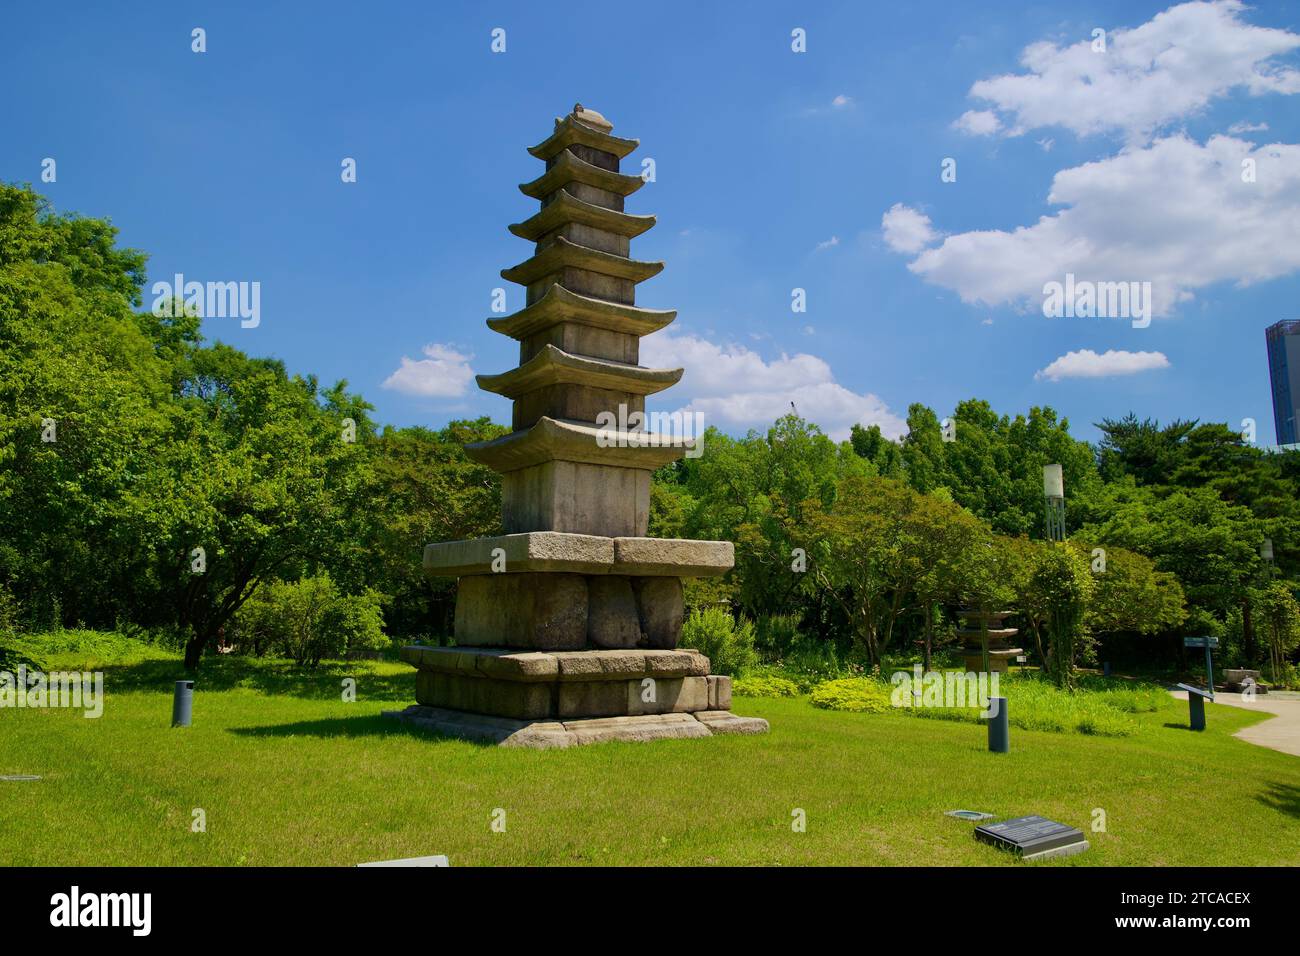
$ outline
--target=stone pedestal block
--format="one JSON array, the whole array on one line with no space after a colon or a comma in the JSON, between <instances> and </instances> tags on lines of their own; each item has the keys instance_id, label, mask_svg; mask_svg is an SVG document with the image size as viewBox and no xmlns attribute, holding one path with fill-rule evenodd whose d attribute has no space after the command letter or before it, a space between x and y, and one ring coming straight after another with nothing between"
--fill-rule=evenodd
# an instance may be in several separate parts
<instances>
[{"instance_id":1,"label":"stone pedestal block","mask_svg":"<svg viewBox=\"0 0 1300 956\"><path fill-rule=\"evenodd\" d=\"M587 644L588 592L586 578L578 574L503 573L467 576L459 579L455 619L455 636L458 645L559 650L583 648Z\"/></svg>"},{"instance_id":2,"label":"stone pedestal block","mask_svg":"<svg viewBox=\"0 0 1300 956\"><path fill-rule=\"evenodd\" d=\"M632 649L641 644L641 628L636 599L630 578L618 576L593 576L588 579L588 607L587 640L590 647L613 649Z\"/></svg>"},{"instance_id":3,"label":"stone pedestal block","mask_svg":"<svg viewBox=\"0 0 1300 956\"><path fill-rule=\"evenodd\" d=\"M650 648L671 649L677 647L684 619L684 595L681 579L674 577L638 577L630 579L635 596L643 645Z\"/></svg>"}]
</instances>

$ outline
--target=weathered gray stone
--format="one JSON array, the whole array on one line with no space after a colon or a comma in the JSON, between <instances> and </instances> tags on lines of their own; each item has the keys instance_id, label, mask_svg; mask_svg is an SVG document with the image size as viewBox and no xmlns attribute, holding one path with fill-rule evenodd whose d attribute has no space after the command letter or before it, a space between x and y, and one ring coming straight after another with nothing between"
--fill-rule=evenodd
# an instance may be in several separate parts
<instances>
[{"instance_id":1,"label":"weathered gray stone","mask_svg":"<svg viewBox=\"0 0 1300 956\"><path fill-rule=\"evenodd\" d=\"M397 719L406 724L444 736L511 747L526 747L534 749L562 748L577 745L577 739L564 728L563 724L555 721L525 721L469 713L422 705L412 705L401 711L384 711L383 716Z\"/></svg>"},{"instance_id":2,"label":"weathered gray stone","mask_svg":"<svg viewBox=\"0 0 1300 956\"><path fill-rule=\"evenodd\" d=\"M689 714L664 714L660 715L634 716L564 721L565 730L574 735L577 744L587 744L614 741L637 742L668 738L696 738L710 736L710 730Z\"/></svg>"},{"instance_id":3,"label":"weathered gray stone","mask_svg":"<svg viewBox=\"0 0 1300 956\"><path fill-rule=\"evenodd\" d=\"M586 644L588 607L587 579L575 574L507 573L460 577L456 606L455 633L457 645L562 650L582 648Z\"/></svg>"},{"instance_id":4,"label":"weathered gray stone","mask_svg":"<svg viewBox=\"0 0 1300 956\"><path fill-rule=\"evenodd\" d=\"M631 581L635 596L644 644L649 647L659 649L672 649L677 647L684 618L684 597L681 579L673 577L633 577Z\"/></svg>"},{"instance_id":5,"label":"weathered gray stone","mask_svg":"<svg viewBox=\"0 0 1300 956\"><path fill-rule=\"evenodd\" d=\"M729 711L731 704L732 691L730 677L725 675L711 675L707 677L708 683L708 711Z\"/></svg>"},{"instance_id":6,"label":"weathered gray stone","mask_svg":"<svg viewBox=\"0 0 1300 956\"><path fill-rule=\"evenodd\" d=\"M494 573L499 569L507 573L545 571L556 571L580 573L602 573L613 569L614 543L609 537L548 531L531 531L523 533L460 541L440 542L426 545L422 564L426 574L433 577L456 577Z\"/></svg>"},{"instance_id":7,"label":"weathered gray stone","mask_svg":"<svg viewBox=\"0 0 1300 956\"><path fill-rule=\"evenodd\" d=\"M520 532L540 529L612 537L623 534L644 534L647 526L651 467L639 468L579 461L548 460L534 462L506 473L502 480L502 517L505 530Z\"/></svg>"},{"instance_id":8,"label":"weathered gray stone","mask_svg":"<svg viewBox=\"0 0 1300 956\"><path fill-rule=\"evenodd\" d=\"M633 715L668 713L686 713L709 710L708 682L706 677L687 677L683 678L648 678L627 683L626 714ZM647 685L646 681L653 681L653 685Z\"/></svg>"},{"instance_id":9,"label":"weathered gray stone","mask_svg":"<svg viewBox=\"0 0 1300 956\"><path fill-rule=\"evenodd\" d=\"M738 734L745 735L766 733L770 729L767 721L761 718L743 717L724 711L695 712L694 717L714 734Z\"/></svg>"},{"instance_id":10,"label":"weathered gray stone","mask_svg":"<svg viewBox=\"0 0 1300 956\"><path fill-rule=\"evenodd\" d=\"M611 681L586 681L562 683L558 685L557 714L560 719L591 717L605 717L628 715L629 682L624 680Z\"/></svg>"},{"instance_id":11,"label":"weathered gray stone","mask_svg":"<svg viewBox=\"0 0 1300 956\"><path fill-rule=\"evenodd\" d=\"M650 676L704 676L708 674L709 659L697 651L689 649L679 649L675 651L646 651L645 656L647 671Z\"/></svg>"},{"instance_id":12,"label":"weathered gray stone","mask_svg":"<svg viewBox=\"0 0 1300 956\"><path fill-rule=\"evenodd\" d=\"M555 708L550 684L534 682L506 681L455 673L422 670L417 673L417 701L423 705L524 720L548 718L554 716Z\"/></svg>"},{"instance_id":13,"label":"weathered gray stone","mask_svg":"<svg viewBox=\"0 0 1300 956\"><path fill-rule=\"evenodd\" d=\"M685 539L661 539L628 536L615 539L615 573L634 575L666 575L682 577L704 577L724 574L734 566L734 544L728 541L700 541Z\"/></svg>"},{"instance_id":14,"label":"weathered gray stone","mask_svg":"<svg viewBox=\"0 0 1300 956\"><path fill-rule=\"evenodd\" d=\"M384 711L383 715L417 728L444 736L511 747L546 749L618 741L638 742L662 739L707 737L713 734L754 734L768 732L767 722L760 719L740 717L726 712L707 712L699 714L664 714L563 720L517 720L469 713L422 705L413 705L402 711Z\"/></svg>"},{"instance_id":15,"label":"weathered gray stone","mask_svg":"<svg viewBox=\"0 0 1300 956\"><path fill-rule=\"evenodd\" d=\"M594 576L588 579L588 608L587 641L589 645L599 648L636 648L641 642L642 637L637 605L630 579L619 576Z\"/></svg>"}]
</instances>

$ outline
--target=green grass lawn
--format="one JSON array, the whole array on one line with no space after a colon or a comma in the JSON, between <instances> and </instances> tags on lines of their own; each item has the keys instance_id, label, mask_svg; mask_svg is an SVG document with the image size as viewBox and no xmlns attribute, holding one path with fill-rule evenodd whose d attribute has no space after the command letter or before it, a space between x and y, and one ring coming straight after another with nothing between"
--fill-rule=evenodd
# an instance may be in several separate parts
<instances>
[{"instance_id":1,"label":"green grass lawn","mask_svg":"<svg viewBox=\"0 0 1300 956\"><path fill-rule=\"evenodd\" d=\"M176 660L156 655L105 666L107 696L103 718L86 720L76 711L0 709L0 774L40 774L39 782L0 782L0 865L350 865L362 861L445 853L454 865L517 864L709 865L732 864L999 865L1013 860L972 840L972 824L942 815L955 808L982 810L1003 817L1036 813L1089 830L1094 807L1106 811L1107 832L1088 834L1094 848L1081 856L1037 865L1300 865L1300 759L1233 740L1230 733L1261 718L1238 708L1209 705L1209 730L1199 735L1184 729L1187 705L1171 701L1156 713L1138 714L1139 733L1120 739L1013 729L1011 754L989 755L982 726L888 714L868 715L815 710L806 699L736 699L734 711L769 719L770 735L591 746L562 751L513 750L433 738L378 716L414 700L414 670L398 663L331 664L306 677L283 662L224 659L205 661L195 699L193 728L170 729L171 683L180 673ZM50 670L88 663L66 652L45 661ZM358 702L340 700L343 677L357 677ZM206 811L207 832L190 832L193 808ZM795 807L807 812L807 832L791 832ZM495 808L506 810L505 833L490 828Z\"/></svg>"}]
</instances>

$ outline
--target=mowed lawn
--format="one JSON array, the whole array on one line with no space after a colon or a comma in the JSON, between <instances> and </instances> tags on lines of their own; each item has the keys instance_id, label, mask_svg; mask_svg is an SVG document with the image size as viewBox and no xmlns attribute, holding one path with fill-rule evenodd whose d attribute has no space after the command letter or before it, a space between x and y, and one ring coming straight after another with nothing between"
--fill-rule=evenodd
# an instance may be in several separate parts
<instances>
[{"instance_id":1,"label":"mowed lawn","mask_svg":"<svg viewBox=\"0 0 1300 956\"><path fill-rule=\"evenodd\" d=\"M351 865L365 861L446 853L453 865L654 865L803 864L1027 865L973 841L971 824L942 815L954 808L986 811L1000 818L1035 813L1085 829L1094 847L1082 856L1035 865L1300 865L1300 759L1232 740L1231 732L1261 717L1236 708L1211 705L1206 733L1184 730L1186 703L1139 716L1141 733L1122 740L1015 730L1010 755L988 754L983 727L897 715L860 715L817 710L803 700L736 700L736 712L768 718L773 729L767 736L587 746L560 752L505 749L429 737L378 715L414 701L413 670L397 663L331 664L306 677L284 663L225 659L206 661L198 681L191 729L170 729L171 683L180 673L175 660L153 660L107 667L104 716L87 720L76 711L0 709L0 774L40 774L39 782L0 782L0 865ZM341 701L341 681L357 679L357 703ZM1094 808L1106 811L1106 832L1090 832ZM194 808L206 811L206 833L191 832ZM806 832L791 830L796 808L806 813ZM491 829L496 810L504 810L505 832ZM50 669L86 663L59 659Z\"/></svg>"}]
</instances>

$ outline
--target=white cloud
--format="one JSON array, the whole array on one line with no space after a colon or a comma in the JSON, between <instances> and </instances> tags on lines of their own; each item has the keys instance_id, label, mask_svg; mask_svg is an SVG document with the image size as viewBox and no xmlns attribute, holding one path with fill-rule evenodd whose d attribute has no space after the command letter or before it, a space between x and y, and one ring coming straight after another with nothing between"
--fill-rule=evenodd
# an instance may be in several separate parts
<instances>
[{"instance_id":1,"label":"white cloud","mask_svg":"<svg viewBox=\"0 0 1300 956\"><path fill-rule=\"evenodd\" d=\"M1035 373L1035 379L1057 382L1069 378L1101 378L1136 374L1147 371L1169 368L1171 363L1162 352L1132 352L1120 350L1109 350L1100 354L1088 349L1069 352L1056 359L1045 368Z\"/></svg>"},{"instance_id":2,"label":"white cloud","mask_svg":"<svg viewBox=\"0 0 1300 956\"><path fill-rule=\"evenodd\" d=\"M1181 134L1057 173L1047 200L1067 208L1010 231L980 230L947 236L941 245L921 251L907 268L931 283L953 290L967 303L1041 308L1044 284L1073 273L1078 281L1151 281L1155 315L1166 315L1196 290L1221 280L1246 285L1300 271L1300 145L1273 144L1252 149L1249 142L1217 135L1202 146ZM921 248L925 234L933 235L928 218L899 204L884 215L885 239L894 250L908 254ZM1244 159L1255 161L1255 182L1242 182Z\"/></svg>"},{"instance_id":3,"label":"white cloud","mask_svg":"<svg viewBox=\"0 0 1300 956\"><path fill-rule=\"evenodd\" d=\"M1237 0L1177 4L1134 29L1115 29L1108 34L1106 52L1094 52L1091 36L1064 48L1048 40L1034 43L1022 50L1021 63L1028 72L993 77L975 82L969 95L993 104L1003 117L989 111L968 111L954 124L970 132L991 133L989 115L1011 135L1029 128L1062 126L1080 135L1121 132L1136 144L1148 140L1161 127L1199 112L1215 99L1240 89L1252 95L1300 93L1300 70L1274 61L1300 47L1300 33L1245 24L1240 16L1246 8Z\"/></svg>"},{"instance_id":4,"label":"white cloud","mask_svg":"<svg viewBox=\"0 0 1300 956\"><path fill-rule=\"evenodd\" d=\"M929 217L912 208L901 203L897 203L882 216L881 226L884 240L893 251L906 254L915 254L940 236L931 228L931 221Z\"/></svg>"},{"instance_id":5,"label":"white cloud","mask_svg":"<svg viewBox=\"0 0 1300 956\"><path fill-rule=\"evenodd\" d=\"M724 430L764 428L789 411L793 401L800 415L819 426L835 440L847 439L852 424L879 425L885 434L896 439L906 431L906 423L873 394L858 394L835 382L830 366L821 357L803 353L766 361L756 352L737 344L721 346L700 337L663 330L644 338L641 349L642 365L660 367L684 367L686 371L679 388L692 396L686 410L703 412L706 422Z\"/></svg>"},{"instance_id":6,"label":"white cloud","mask_svg":"<svg viewBox=\"0 0 1300 956\"><path fill-rule=\"evenodd\" d=\"M835 96L831 103L831 106L836 109L841 109L853 105L853 101L852 98L844 94L840 94Z\"/></svg>"},{"instance_id":7,"label":"white cloud","mask_svg":"<svg viewBox=\"0 0 1300 956\"><path fill-rule=\"evenodd\" d=\"M815 251L822 251L839 245L840 241L837 236L833 235L830 239L818 243L815 248Z\"/></svg>"},{"instance_id":8,"label":"white cloud","mask_svg":"<svg viewBox=\"0 0 1300 956\"><path fill-rule=\"evenodd\" d=\"M1054 138L1044 138L1036 141L1037 143L1044 152L1050 152L1054 145Z\"/></svg>"},{"instance_id":9,"label":"white cloud","mask_svg":"<svg viewBox=\"0 0 1300 956\"><path fill-rule=\"evenodd\" d=\"M984 136L996 133L1001 127L1001 122L996 114L991 111L975 111L971 110L964 113L952 124L954 128L970 135Z\"/></svg>"},{"instance_id":10,"label":"white cloud","mask_svg":"<svg viewBox=\"0 0 1300 956\"><path fill-rule=\"evenodd\" d=\"M403 356L399 367L382 383L382 387L410 395L429 398L452 398L464 395L475 375L468 363L473 356L460 353L452 347L436 343L429 343L423 349L424 359L416 360Z\"/></svg>"},{"instance_id":11,"label":"white cloud","mask_svg":"<svg viewBox=\"0 0 1300 956\"><path fill-rule=\"evenodd\" d=\"M1228 128L1228 132L1233 135L1240 135L1244 133L1261 132L1269 130L1269 125L1265 122L1253 123L1242 121L1233 124Z\"/></svg>"}]
</instances>

